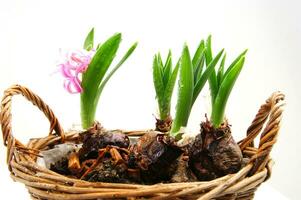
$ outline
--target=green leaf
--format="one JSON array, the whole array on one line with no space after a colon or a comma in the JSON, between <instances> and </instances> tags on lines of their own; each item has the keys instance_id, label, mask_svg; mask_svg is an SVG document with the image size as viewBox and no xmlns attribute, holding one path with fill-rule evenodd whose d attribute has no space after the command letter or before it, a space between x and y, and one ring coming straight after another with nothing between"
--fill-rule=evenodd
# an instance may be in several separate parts
<instances>
[{"instance_id":1,"label":"green leaf","mask_svg":"<svg viewBox=\"0 0 301 200\"><path fill-rule=\"evenodd\" d=\"M160 119L164 120L165 119L170 116L170 107L173 90L177 76L179 66L178 62L176 67L172 71L172 55L170 50L167 57L164 66L162 66L163 62L160 54L155 55L153 65L153 79L156 92L156 97L158 102L160 115ZM159 73L163 71L163 74Z\"/></svg>"},{"instance_id":2,"label":"green leaf","mask_svg":"<svg viewBox=\"0 0 301 200\"><path fill-rule=\"evenodd\" d=\"M166 86L164 91L163 106L162 111L164 111L160 114L160 118L163 120L167 118L170 114L170 110L171 100L173 92L173 91L177 77L178 72L179 68L179 61L174 69L173 69L171 77L170 77L168 82Z\"/></svg>"},{"instance_id":3,"label":"green leaf","mask_svg":"<svg viewBox=\"0 0 301 200\"><path fill-rule=\"evenodd\" d=\"M169 80L172 73L172 58L171 51L169 51L165 64L163 70L163 75L164 89L168 83Z\"/></svg>"},{"instance_id":4,"label":"green leaf","mask_svg":"<svg viewBox=\"0 0 301 200\"><path fill-rule=\"evenodd\" d=\"M186 127L190 113L193 94L193 68L190 56L189 50L186 44L185 43L181 58L179 70L180 70L179 79L179 83L178 98L176 107L176 111L175 118L172 125L171 131L171 135L176 136L181 127Z\"/></svg>"},{"instance_id":5,"label":"green leaf","mask_svg":"<svg viewBox=\"0 0 301 200\"><path fill-rule=\"evenodd\" d=\"M200 77L202 73L204 64L205 56L205 48L201 54L200 59L197 63L197 66L194 67L194 84L196 84Z\"/></svg>"},{"instance_id":6,"label":"green leaf","mask_svg":"<svg viewBox=\"0 0 301 200\"><path fill-rule=\"evenodd\" d=\"M166 60L164 66L165 71L168 67L169 66L173 65L172 64L172 54L171 50L169 50ZM171 69L170 71L172 71Z\"/></svg>"},{"instance_id":7,"label":"green leaf","mask_svg":"<svg viewBox=\"0 0 301 200\"><path fill-rule=\"evenodd\" d=\"M82 77L82 83L83 91L81 94L81 110L82 122L83 128L88 128L93 124L95 116L96 108L98 103L98 99L96 98L99 87L102 80L114 58L119 47L121 40L121 35L122 34L118 33L109 38L96 52L93 58L86 71Z\"/></svg>"},{"instance_id":8,"label":"green leaf","mask_svg":"<svg viewBox=\"0 0 301 200\"><path fill-rule=\"evenodd\" d=\"M163 82L164 70L164 65L162 59L162 55L161 57L160 51L157 55L157 58L158 62L161 75L162 79Z\"/></svg>"},{"instance_id":9,"label":"green leaf","mask_svg":"<svg viewBox=\"0 0 301 200\"><path fill-rule=\"evenodd\" d=\"M204 86L206 82L209 77L213 72L216 65L223 53L224 49L222 49L217 55L210 63L195 85L194 87L192 103L192 107L194 103L198 96L200 92Z\"/></svg>"},{"instance_id":10,"label":"green leaf","mask_svg":"<svg viewBox=\"0 0 301 200\"><path fill-rule=\"evenodd\" d=\"M162 57L160 53L158 53L158 56L157 56L160 67L161 71L162 70L161 74L162 72L162 77L163 75L163 69L164 65L162 59Z\"/></svg>"},{"instance_id":11,"label":"green leaf","mask_svg":"<svg viewBox=\"0 0 301 200\"><path fill-rule=\"evenodd\" d=\"M97 51L101 46L101 43L99 43L96 48Z\"/></svg>"},{"instance_id":12,"label":"green leaf","mask_svg":"<svg viewBox=\"0 0 301 200\"><path fill-rule=\"evenodd\" d=\"M92 50L93 49L94 41L94 29L93 27L86 37L83 48L87 50L88 51Z\"/></svg>"},{"instance_id":13,"label":"green leaf","mask_svg":"<svg viewBox=\"0 0 301 200\"><path fill-rule=\"evenodd\" d=\"M200 63L204 53L205 47L204 39L203 41L202 39L194 55L192 62L194 70L197 70L195 69L198 65L199 66Z\"/></svg>"},{"instance_id":14,"label":"green leaf","mask_svg":"<svg viewBox=\"0 0 301 200\"><path fill-rule=\"evenodd\" d=\"M226 54L224 54L224 55L221 62L220 66L218 70L217 75L218 88L220 87L221 83L224 73L224 68L226 56Z\"/></svg>"},{"instance_id":15,"label":"green leaf","mask_svg":"<svg viewBox=\"0 0 301 200\"><path fill-rule=\"evenodd\" d=\"M245 56L248 50L247 48L246 50L245 50L233 61L224 74L224 77L228 74L237 63L241 58Z\"/></svg>"},{"instance_id":16,"label":"green leaf","mask_svg":"<svg viewBox=\"0 0 301 200\"><path fill-rule=\"evenodd\" d=\"M196 84L198 79L200 76L202 72L203 68L204 61L205 45L204 40L201 40L201 41L195 53L192 61L194 72L194 84Z\"/></svg>"},{"instance_id":17,"label":"green leaf","mask_svg":"<svg viewBox=\"0 0 301 200\"><path fill-rule=\"evenodd\" d=\"M244 62L245 58L243 55L236 63L227 74L225 74L215 101L212 108L211 122L213 123L214 127L218 127L223 123L225 110L226 104L230 94L237 79L242 69Z\"/></svg>"},{"instance_id":18,"label":"green leaf","mask_svg":"<svg viewBox=\"0 0 301 200\"><path fill-rule=\"evenodd\" d=\"M101 83L101 84L97 92L97 94L96 99L98 100L106 84L114 74L122 65L129 57L132 54L136 48L138 44L137 42L135 43L130 47L126 53L118 63L112 70Z\"/></svg>"},{"instance_id":19,"label":"green leaf","mask_svg":"<svg viewBox=\"0 0 301 200\"><path fill-rule=\"evenodd\" d=\"M217 77L216 76L215 69L214 71L209 77L209 83L211 95L211 100L212 104L213 104L218 91ZM207 40L206 43L206 50L205 55L207 68L212 59L212 55L211 42L211 35L210 35Z\"/></svg>"},{"instance_id":20,"label":"green leaf","mask_svg":"<svg viewBox=\"0 0 301 200\"><path fill-rule=\"evenodd\" d=\"M156 97L158 100L159 108L163 107L162 106L162 104L164 93L164 86L163 79L161 71L160 62L158 58L158 54L157 56L156 54L153 60L153 80L155 88L156 93Z\"/></svg>"},{"instance_id":21,"label":"green leaf","mask_svg":"<svg viewBox=\"0 0 301 200\"><path fill-rule=\"evenodd\" d=\"M96 52L87 70L83 75L82 80L82 84L85 90L91 90L90 86L91 86L93 90L92 90L93 92L97 90L103 78L114 58L119 47L119 45L121 41L121 35L122 34L118 33L109 38Z\"/></svg>"},{"instance_id":22,"label":"green leaf","mask_svg":"<svg viewBox=\"0 0 301 200\"><path fill-rule=\"evenodd\" d=\"M206 48L206 55L205 53L206 61L207 66L211 61L213 56L212 55L211 40L211 35L209 35L206 41L206 46L205 44Z\"/></svg>"}]
</instances>

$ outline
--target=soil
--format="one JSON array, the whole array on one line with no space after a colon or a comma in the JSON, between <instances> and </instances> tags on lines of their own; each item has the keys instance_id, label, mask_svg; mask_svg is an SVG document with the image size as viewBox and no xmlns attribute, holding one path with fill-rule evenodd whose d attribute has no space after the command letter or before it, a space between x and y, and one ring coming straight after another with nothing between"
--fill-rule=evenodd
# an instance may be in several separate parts
<instances>
[{"instance_id":1,"label":"soil","mask_svg":"<svg viewBox=\"0 0 301 200\"><path fill-rule=\"evenodd\" d=\"M54 171L60 174L66 175L70 175L71 173L68 168L68 158L62 158L62 160L60 160L55 163L50 165L50 170Z\"/></svg>"},{"instance_id":2,"label":"soil","mask_svg":"<svg viewBox=\"0 0 301 200\"><path fill-rule=\"evenodd\" d=\"M93 171L92 171L86 176L82 179L93 182L105 182L124 183L129 183L129 178L127 175L127 168L125 164L120 164L116 165L112 159L105 159L97 165Z\"/></svg>"}]
</instances>

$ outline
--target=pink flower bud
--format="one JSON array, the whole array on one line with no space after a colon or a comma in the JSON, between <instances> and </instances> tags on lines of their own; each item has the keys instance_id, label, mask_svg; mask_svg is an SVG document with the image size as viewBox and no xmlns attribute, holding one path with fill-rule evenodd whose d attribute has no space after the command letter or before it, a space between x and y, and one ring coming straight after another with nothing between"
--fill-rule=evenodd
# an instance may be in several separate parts
<instances>
[{"instance_id":1,"label":"pink flower bud","mask_svg":"<svg viewBox=\"0 0 301 200\"><path fill-rule=\"evenodd\" d=\"M88 51L84 50L77 50L73 51L70 51L64 54L63 53L62 59L59 63L58 66L61 73L65 79L64 82L64 87L68 92L73 94L76 93L81 93L83 90L81 84L80 74L85 72L87 69L95 53L95 50Z\"/></svg>"}]
</instances>

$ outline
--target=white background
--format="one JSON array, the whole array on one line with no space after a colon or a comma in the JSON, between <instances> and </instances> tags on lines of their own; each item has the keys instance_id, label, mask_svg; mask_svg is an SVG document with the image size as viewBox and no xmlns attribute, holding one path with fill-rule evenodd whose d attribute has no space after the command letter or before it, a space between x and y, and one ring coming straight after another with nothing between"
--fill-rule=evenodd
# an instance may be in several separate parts
<instances>
[{"instance_id":1,"label":"white background","mask_svg":"<svg viewBox=\"0 0 301 200\"><path fill-rule=\"evenodd\" d=\"M116 32L123 32L123 41L118 55L119 59L132 42L139 41L139 45L134 54L109 82L100 100L97 118L107 128L139 129L152 128L154 124L153 114L156 114L156 105L151 72L153 55L160 50L165 57L169 47L173 50L175 58L179 57L184 41L188 43L192 53L201 39L211 34L214 53L223 48L227 49L227 57L232 59L245 49L249 49L244 68L230 97L226 113L229 120L233 127L233 134L237 141L244 137L246 130L256 113L259 107L272 92L280 90L286 94L287 104L281 132L272 154L275 164L272 177L267 183L287 197L298 200L300 175L300 143L301 137L298 129L300 124L298 114L301 110L298 101L301 97L299 87L300 83L301 7L298 1L263 0L243 1L140 1L53 1L14 0L16 1L0 1L0 93L12 84L17 83L27 86L37 93L47 102L57 115L66 130L79 121L79 96L67 94L62 87L62 80L59 74L51 74L57 69L55 64L59 54L57 49L81 48L85 36L91 27L95 27L95 40L100 42ZM30 138L47 135L48 124L43 115L20 97L16 97L13 106L13 131L16 137L25 142ZM5 148L1 144L0 151L0 176L1 196L10 195L14 198L25 198L26 191L22 185L13 183L9 178L9 174L5 164ZM200 123L208 109L208 103L204 96L208 93L206 87L194 107L189 123L189 131L196 133Z\"/></svg>"}]
</instances>

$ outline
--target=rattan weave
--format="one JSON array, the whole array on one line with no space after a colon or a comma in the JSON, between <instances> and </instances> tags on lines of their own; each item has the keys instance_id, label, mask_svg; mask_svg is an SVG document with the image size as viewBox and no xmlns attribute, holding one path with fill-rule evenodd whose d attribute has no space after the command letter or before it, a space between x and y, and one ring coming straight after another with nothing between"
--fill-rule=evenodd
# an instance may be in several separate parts
<instances>
[{"instance_id":1,"label":"rattan weave","mask_svg":"<svg viewBox=\"0 0 301 200\"><path fill-rule=\"evenodd\" d=\"M250 158L250 162L236 174L232 174L207 182L195 182L158 184L152 185L127 184L111 183L94 183L76 179L69 178L37 165L35 161L40 150L45 150L56 144L62 143L75 140L78 136L78 132L64 132L58 120L48 105L45 104L41 98L25 87L18 85L14 85L5 91L1 104L1 111L0 118L4 144L7 148L7 163L13 180L23 183L26 187L31 195L32 199L65 200L104 199L108 198L121 199L197 199L201 200L210 199L253 199L254 193L259 186L270 177L273 162L269 156L273 146L276 142L284 105L284 95L280 92L274 92L260 108L255 118L248 129L246 138L238 143L243 152L243 155ZM50 131L47 137L35 139L31 139L27 145L21 143L12 135L12 119L11 110L12 96L20 94L35 105L43 112L50 122ZM146 131L123 131L129 135L141 135ZM260 135L260 142L258 147L254 147L254 139Z\"/></svg>"}]
</instances>

